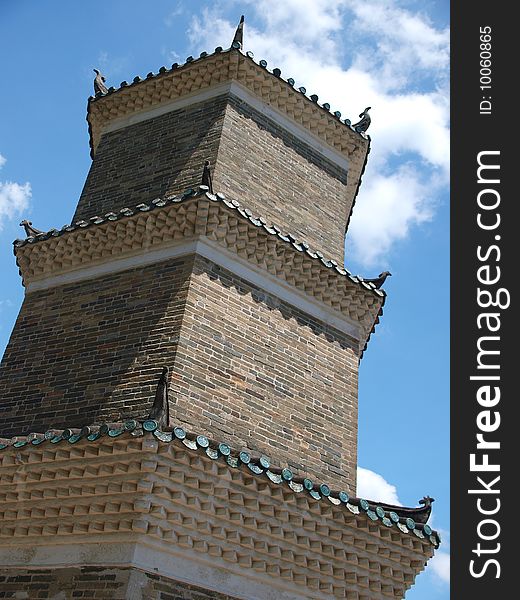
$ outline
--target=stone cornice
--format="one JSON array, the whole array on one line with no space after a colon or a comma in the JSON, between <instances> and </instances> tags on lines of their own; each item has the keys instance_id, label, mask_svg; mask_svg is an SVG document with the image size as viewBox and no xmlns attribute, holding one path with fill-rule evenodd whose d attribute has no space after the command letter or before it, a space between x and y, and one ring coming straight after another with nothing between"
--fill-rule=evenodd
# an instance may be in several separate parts
<instances>
[{"instance_id":1,"label":"stone cornice","mask_svg":"<svg viewBox=\"0 0 520 600\"><path fill-rule=\"evenodd\" d=\"M307 97L304 87L297 90L293 87L294 81L281 79L279 69L267 70L265 61L255 62L250 53L244 54L238 49L231 48L225 52L221 50L210 55L203 53L199 59L190 58L184 65L174 65L171 70L162 67L157 75L150 73L144 81L137 76L131 84L124 82L118 90L111 88L109 94L89 99L87 115L93 157L102 134L112 122L161 106L172 101L227 82L237 82L268 106L277 110L316 136L329 146L352 160L354 175L358 177L366 157L370 139L351 129L349 119L341 121L339 112L331 113L327 104L320 106L316 96Z\"/></svg>"},{"instance_id":2,"label":"stone cornice","mask_svg":"<svg viewBox=\"0 0 520 600\"><path fill-rule=\"evenodd\" d=\"M252 457L249 452L233 449L226 443L212 440L204 435L186 432L181 426L163 431L159 427L158 422L152 419L141 421L132 419L127 421L86 426L82 428L60 429L53 428L43 433L33 433L6 438L0 438L0 452L24 447L29 445L36 446L48 443L55 445L66 442L72 446L82 440L95 442L103 438L118 438L124 435L140 438L150 433L162 443L181 443L190 450L201 452L213 460L223 459L231 468L247 467L255 476L266 475L272 483L286 485L296 494L305 493L315 500L327 500L335 506L345 506L354 514L366 514L369 519L375 522L380 521L387 527L397 526L402 533L414 532L417 537L428 540L437 548L440 543L440 536L427 525L430 514L430 508L421 507L415 508L401 507L350 496L345 491L334 491L325 483L317 483L307 478L296 478L289 468L276 468L271 465L271 461L267 456Z\"/></svg>"},{"instance_id":3,"label":"stone cornice","mask_svg":"<svg viewBox=\"0 0 520 600\"><path fill-rule=\"evenodd\" d=\"M197 193L190 191L183 195L154 201L151 205L140 205L133 210L125 208L117 214L111 213L43 234L33 238L15 241L14 250L19 268L26 286L43 280L105 263L110 260L139 255L177 244L182 240L204 238L222 247L280 280L345 315L361 328L361 351L382 314L385 293L350 273L311 249L305 242L301 242L243 208L236 201L228 202L222 194L212 195L203 188Z\"/></svg>"},{"instance_id":4,"label":"stone cornice","mask_svg":"<svg viewBox=\"0 0 520 600\"><path fill-rule=\"evenodd\" d=\"M382 507L329 490L328 486L296 481L286 469L274 470L264 456L256 459L201 436L191 436L178 427L172 432L158 431L155 421L121 423L81 432L66 430L9 441L0 454L0 549L90 543L143 542L164 552L199 558L245 578L258 576L265 582L272 578L272 586L290 587L302 597L346 597L346 590L375 598L402 598L439 543L438 536L426 526L396 519Z\"/></svg>"}]
</instances>

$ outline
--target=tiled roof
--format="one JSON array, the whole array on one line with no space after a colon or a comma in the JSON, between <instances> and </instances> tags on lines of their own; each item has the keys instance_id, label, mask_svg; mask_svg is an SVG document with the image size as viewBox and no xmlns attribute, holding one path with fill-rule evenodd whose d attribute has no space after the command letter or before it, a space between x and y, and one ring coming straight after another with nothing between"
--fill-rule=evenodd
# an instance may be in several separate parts
<instances>
[{"instance_id":1,"label":"tiled roof","mask_svg":"<svg viewBox=\"0 0 520 600\"><path fill-rule=\"evenodd\" d=\"M173 64L171 68L161 67L158 73L149 73L145 78L135 77L132 83L124 81L119 88L111 87L108 93L91 96L88 101L87 116L92 158L105 129L122 120L126 120L134 115L167 105L181 98L191 97L196 98L196 93L227 84L238 84L264 104L283 114L318 138L343 156L348 157L350 170L357 182L371 137L352 128L349 119L341 119L340 111L332 112L328 103L319 103L317 94L313 94L309 97L304 87L296 88L293 78L282 79L280 69L268 70L266 61L255 62L251 54L232 47L225 51L218 47L212 54L203 52L199 58L188 57L183 65Z\"/></svg>"},{"instance_id":2,"label":"tiled roof","mask_svg":"<svg viewBox=\"0 0 520 600\"><path fill-rule=\"evenodd\" d=\"M172 203L178 204L202 194L214 202L221 202L257 227L261 227L269 234L275 236L298 251L304 253L340 275L346 277L354 283L372 292L383 299L387 294L383 290L377 289L372 282L367 282L360 276L353 275L347 270L338 265L337 261L325 258L321 252L312 250L306 241L298 241L292 234L284 232L277 225L271 224L263 217L253 215L252 211L243 207L237 200L228 200L223 193L210 194L206 186L200 186L198 190L190 189L179 195L156 199L148 204L143 203L136 206L132 209L128 208L123 208L116 213L112 212L107 213L103 216L93 216L88 221L80 220L73 224L64 225L61 229L52 229L36 236L23 239L16 239L13 243L15 256L17 249L29 244L34 244L55 237L61 236L73 231L99 225L108 221L116 221L140 212L147 212Z\"/></svg>"},{"instance_id":3,"label":"tiled roof","mask_svg":"<svg viewBox=\"0 0 520 600\"><path fill-rule=\"evenodd\" d=\"M277 225L271 224L263 217L256 216L248 209L243 207L235 200L229 200L221 193L211 194L206 186L200 186L198 190L189 189L180 195L172 196L156 199L148 204L142 203L133 208L123 208L116 213L111 211L103 216L93 216L87 221L82 220L73 224L65 225L60 229L53 229L33 237L29 237L24 240L18 239L13 242L15 257L18 250L28 245L32 245L53 238L64 236L74 231L98 226L108 222L118 221L140 213L147 213L172 204L180 204L195 197L206 198L213 202L222 204L256 227L261 228L268 234L330 270L338 276L346 278L360 289L366 290L375 296L381 301L381 305L374 321L369 328L365 342L361 351L361 356L366 348L370 338L383 313L383 308L386 297L384 290L377 289L373 283L365 281L363 277L353 275L332 259L325 258L321 252L312 250L306 241L298 241L292 234L284 232Z\"/></svg>"},{"instance_id":4,"label":"tiled roof","mask_svg":"<svg viewBox=\"0 0 520 600\"><path fill-rule=\"evenodd\" d=\"M228 444L211 440L204 435L190 434L180 427L176 427L171 431L161 431L156 420L148 420L142 421L130 420L125 422L105 423L99 426L88 426L81 429L51 429L44 433L31 433L25 436L18 436L8 439L0 439L0 451L21 448L29 444L38 445L45 443L56 444L63 443L74 444L82 440L93 442L102 437L116 438L122 435L142 436L153 435L161 442L182 444L191 451L204 452L210 459L225 461L230 468L246 468L257 477L266 477L274 484L287 486L296 494L305 493L317 501L329 502L336 506L341 506L355 514L365 514L367 518L389 528L396 527L404 534L414 535L422 539L426 539L437 548L440 543L440 537L426 522L430 513L430 507L412 508L397 507L360 498L350 497L347 492L331 490L327 484L296 477L289 468L272 468L270 459L265 456L253 457L247 452L234 450Z\"/></svg>"},{"instance_id":5,"label":"tiled roof","mask_svg":"<svg viewBox=\"0 0 520 600\"><path fill-rule=\"evenodd\" d=\"M347 128L365 139L370 140L370 136L355 130L352 126L351 120L347 118L343 118L340 111L332 111L329 103L325 102L320 104L318 103L319 97L317 94L308 94L306 89L303 85L295 89L295 80L290 77L286 79L281 76L281 69L275 67L270 71L268 68L268 62L262 59L258 61L254 60L254 55L251 51L243 52L240 43L234 42L230 48L224 50L222 47L216 47L213 53L201 52L197 59L192 56L188 56L183 64L173 63L169 69L165 66L161 66L157 73L149 72L144 79L139 76L134 77L132 82L122 81L117 89L115 86L108 88L108 94L103 94L100 92L88 99L91 101L95 101L108 95L114 94L126 88L138 85L144 81L156 78L183 68L196 62L218 54L230 52L234 50L238 50L252 62L287 84L296 90L310 102L318 106L326 113L334 117Z\"/></svg>"}]
</instances>

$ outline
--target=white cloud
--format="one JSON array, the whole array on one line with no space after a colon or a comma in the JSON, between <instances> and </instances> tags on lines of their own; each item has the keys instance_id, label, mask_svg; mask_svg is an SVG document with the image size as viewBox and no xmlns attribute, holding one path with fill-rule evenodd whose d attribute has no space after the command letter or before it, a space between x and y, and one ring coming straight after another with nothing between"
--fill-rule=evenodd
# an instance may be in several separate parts
<instances>
[{"instance_id":1,"label":"white cloud","mask_svg":"<svg viewBox=\"0 0 520 600\"><path fill-rule=\"evenodd\" d=\"M398 0L285 0L247 0L256 17L257 29L251 25L246 16L244 46L255 53L256 59L267 59L268 68L280 67L284 77L294 77L297 86L304 85L309 93L318 93L322 102L329 102L333 110L339 110L354 122L365 106L372 106L371 153L350 224L346 253L366 267L387 266L388 256L395 242L404 239L414 227L433 218L439 193L447 185L449 164L449 108L448 93L449 29L436 29L426 15L412 12L400 6ZM195 50L211 50L213 46L230 44L236 24L223 17L222 5L215 4L192 20L188 34Z\"/></svg>"},{"instance_id":2,"label":"white cloud","mask_svg":"<svg viewBox=\"0 0 520 600\"><path fill-rule=\"evenodd\" d=\"M435 526L435 512L432 512L430 519L430 524L437 532L440 536L441 540L441 544L440 548L436 550L434 556L428 564L428 569L425 574L434 579L435 583L443 585L450 583L450 531Z\"/></svg>"},{"instance_id":3,"label":"white cloud","mask_svg":"<svg viewBox=\"0 0 520 600\"><path fill-rule=\"evenodd\" d=\"M176 23L174 22L178 19L176 18L182 15L184 11L184 7L182 6L181 2L178 2L174 9L165 17L164 21L167 27L170 27Z\"/></svg>"},{"instance_id":4,"label":"white cloud","mask_svg":"<svg viewBox=\"0 0 520 600\"><path fill-rule=\"evenodd\" d=\"M30 199L32 194L31 190L31 186L28 182L22 185L9 181L0 181L0 231L6 219L12 219L20 215L28 208ZM6 159L0 154L0 169L5 164Z\"/></svg>"},{"instance_id":5,"label":"white cloud","mask_svg":"<svg viewBox=\"0 0 520 600\"><path fill-rule=\"evenodd\" d=\"M376 174L364 181L363 197L356 203L355 212L349 228L349 240L352 249L359 261L367 265L372 265L386 253L396 241L406 238L412 226L428 221L432 218L434 206L431 190L435 188L422 181L415 170L404 164L391 175Z\"/></svg>"},{"instance_id":6,"label":"white cloud","mask_svg":"<svg viewBox=\"0 0 520 600\"><path fill-rule=\"evenodd\" d=\"M395 486L386 481L379 473L358 466L357 473L357 497L364 498L373 501L401 506L402 504L398 496L398 492ZM441 549L436 550L434 556L429 563L430 568L427 572L437 583L444 584L450 582L450 564L449 541L449 532L443 529L436 528L441 537L442 542ZM430 523L433 527L434 514L432 512Z\"/></svg>"},{"instance_id":7,"label":"white cloud","mask_svg":"<svg viewBox=\"0 0 520 600\"><path fill-rule=\"evenodd\" d=\"M429 566L440 580L445 583L450 583L450 554L441 550L437 550L434 556L430 561Z\"/></svg>"},{"instance_id":8,"label":"white cloud","mask_svg":"<svg viewBox=\"0 0 520 600\"><path fill-rule=\"evenodd\" d=\"M378 0L366 0L362 2L351 0L347 4L354 17L352 24L358 35L356 41L360 46L356 60L361 64L368 63L378 70L379 80L387 89L394 89L402 86L421 75L421 71L433 72L442 79L446 78L449 62L449 29L437 30L432 26L427 16L423 14L414 14L399 7L398 3ZM363 42L368 34L370 42L369 52Z\"/></svg>"},{"instance_id":9,"label":"white cloud","mask_svg":"<svg viewBox=\"0 0 520 600\"><path fill-rule=\"evenodd\" d=\"M253 5L257 14L265 20L267 31L278 36L280 46L288 38L302 46L318 46L323 49L328 48L332 50L335 44L329 35L335 32L340 32L342 28L341 12L346 3L345 0L285 0L281 2L277 0L263 0L259 2L254 0L248 2Z\"/></svg>"},{"instance_id":10,"label":"white cloud","mask_svg":"<svg viewBox=\"0 0 520 600\"><path fill-rule=\"evenodd\" d=\"M402 505L397 494L397 490L395 486L389 483L380 475L368 469L358 467L357 472L357 496L362 498L395 505Z\"/></svg>"}]
</instances>

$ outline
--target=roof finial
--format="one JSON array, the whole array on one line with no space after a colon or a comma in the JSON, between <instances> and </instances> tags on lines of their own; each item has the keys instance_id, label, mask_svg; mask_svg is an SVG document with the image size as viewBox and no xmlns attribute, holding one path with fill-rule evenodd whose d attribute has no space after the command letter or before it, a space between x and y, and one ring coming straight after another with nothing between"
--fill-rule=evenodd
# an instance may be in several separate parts
<instances>
[{"instance_id":1,"label":"roof finial","mask_svg":"<svg viewBox=\"0 0 520 600\"><path fill-rule=\"evenodd\" d=\"M160 427L167 427L169 424L169 411L168 388L168 378L169 368L164 366L156 390L155 397L152 408L148 416L148 419L152 419L157 421Z\"/></svg>"},{"instance_id":2,"label":"roof finial","mask_svg":"<svg viewBox=\"0 0 520 600\"><path fill-rule=\"evenodd\" d=\"M421 504L425 506L425 508L427 508L431 507L431 505L435 500L435 499L429 496L424 496L420 501L419 499L419 504Z\"/></svg>"},{"instance_id":3,"label":"roof finial","mask_svg":"<svg viewBox=\"0 0 520 600\"><path fill-rule=\"evenodd\" d=\"M384 283L388 276L391 276L391 273L389 271L385 271L381 273L380 273L378 277L373 279L368 279L364 278L363 280L368 283L372 283L375 287L376 289L380 289Z\"/></svg>"},{"instance_id":4,"label":"roof finial","mask_svg":"<svg viewBox=\"0 0 520 600\"><path fill-rule=\"evenodd\" d=\"M33 227L32 226L32 222L24 219L20 224L20 226L24 227L25 231L27 237L35 237L40 234L45 233Z\"/></svg>"},{"instance_id":5,"label":"roof finial","mask_svg":"<svg viewBox=\"0 0 520 600\"><path fill-rule=\"evenodd\" d=\"M213 194L212 180L210 168L210 161L206 160L204 164L203 172L202 177L202 185L207 186L209 190L210 193Z\"/></svg>"},{"instance_id":6,"label":"roof finial","mask_svg":"<svg viewBox=\"0 0 520 600\"><path fill-rule=\"evenodd\" d=\"M235 43L239 43L241 48L243 44L243 35L244 19L244 15L242 15L240 19L240 21L235 32L235 34L232 43L232 47Z\"/></svg>"},{"instance_id":7,"label":"roof finial","mask_svg":"<svg viewBox=\"0 0 520 600\"><path fill-rule=\"evenodd\" d=\"M359 116L361 120L357 123L351 126L353 129L359 133L366 132L366 131L370 125L371 121L371 117L369 116L368 112L372 107L367 107Z\"/></svg>"},{"instance_id":8,"label":"roof finial","mask_svg":"<svg viewBox=\"0 0 520 600\"><path fill-rule=\"evenodd\" d=\"M97 69L93 69L96 74L96 76L94 80L94 89L95 95L102 94L107 94L108 90L104 83L106 80L104 76Z\"/></svg>"}]
</instances>

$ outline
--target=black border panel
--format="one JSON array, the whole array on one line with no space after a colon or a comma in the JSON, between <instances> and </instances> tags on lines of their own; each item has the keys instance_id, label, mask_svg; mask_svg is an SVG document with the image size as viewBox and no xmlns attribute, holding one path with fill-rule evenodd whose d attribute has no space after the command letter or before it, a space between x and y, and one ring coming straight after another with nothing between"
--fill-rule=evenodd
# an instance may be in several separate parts
<instances>
[{"instance_id":1,"label":"black border panel","mask_svg":"<svg viewBox=\"0 0 520 600\"><path fill-rule=\"evenodd\" d=\"M520 170L514 147L517 135L517 102L513 87L518 76L520 31L507 3L476 1L451 3L451 145L451 434L451 598L456 599L516 598L513 561L518 517L513 486L516 480L520 435L517 406L519 398L515 376L517 347L515 317L518 247L516 240L520 240L520 198L513 191L513 180Z\"/></svg>"}]
</instances>

